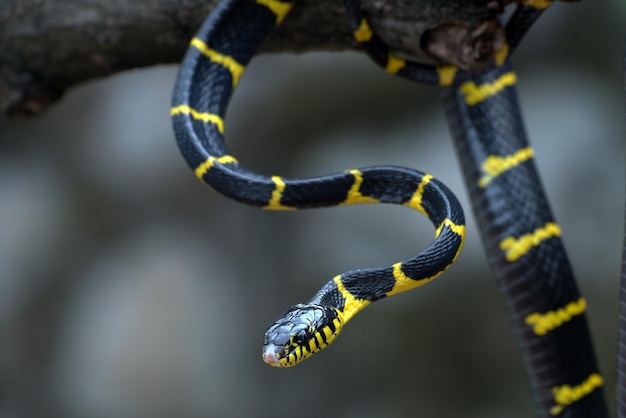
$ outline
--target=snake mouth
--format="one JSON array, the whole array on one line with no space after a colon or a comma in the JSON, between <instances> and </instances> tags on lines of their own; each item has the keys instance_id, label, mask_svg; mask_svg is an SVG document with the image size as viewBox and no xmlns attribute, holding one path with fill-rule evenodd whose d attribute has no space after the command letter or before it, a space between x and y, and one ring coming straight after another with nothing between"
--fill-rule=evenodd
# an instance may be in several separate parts
<instances>
[{"instance_id":1,"label":"snake mouth","mask_svg":"<svg viewBox=\"0 0 626 418\"><path fill-rule=\"evenodd\" d=\"M274 367L284 367L279 360L285 356L282 354L283 348L279 346L272 344L268 344L263 347L262 358L265 363Z\"/></svg>"}]
</instances>

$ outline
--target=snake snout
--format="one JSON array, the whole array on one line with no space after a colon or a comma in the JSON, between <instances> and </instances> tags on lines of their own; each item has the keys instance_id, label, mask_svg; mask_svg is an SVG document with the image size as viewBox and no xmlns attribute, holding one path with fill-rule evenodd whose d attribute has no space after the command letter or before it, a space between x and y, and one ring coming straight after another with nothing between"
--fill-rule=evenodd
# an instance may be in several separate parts
<instances>
[{"instance_id":1,"label":"snake snout","mask_svg":"<svg viewBox=\"0 0 626 418\"><path fill-rule=\"evenodd\" d=\"M277 367L282 367L280 362L280 358L284 357L284 348L273 344L268 344L263 346L262 358L265 363L272 366Z\"/></svg>"}]
</instances>

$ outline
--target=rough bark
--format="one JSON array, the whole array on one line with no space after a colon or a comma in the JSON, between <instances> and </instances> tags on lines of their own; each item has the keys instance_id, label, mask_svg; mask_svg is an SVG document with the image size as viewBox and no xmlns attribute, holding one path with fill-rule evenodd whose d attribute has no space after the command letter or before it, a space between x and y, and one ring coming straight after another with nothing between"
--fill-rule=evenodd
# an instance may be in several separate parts
<instances>
[{"instance_id":1,"label":"rough bark","mask_svg":"<svg viewBox=\"0 0 626 418\"><path fill-rule=\"evenodd\" d=\"M39 113L72 86L83 81L106 76L122 70L179 61L188 45L189 40L203 20L216 4L216 0L1 0L0 8L0 111L4 113ZM476 36L485 36L479 26L493 20L494 8L500 2L488 0L363 0L363 8L370 18L374 30L393 49L418 58L428 58L419 42L423 34L432 29L451 24L456 27L453 43L466 50L474 45ZM300 0L289 17L268 39L262 48L262 52L326 50L339 50L355 48L341 0Z\"/></svg>"}]
</instances>

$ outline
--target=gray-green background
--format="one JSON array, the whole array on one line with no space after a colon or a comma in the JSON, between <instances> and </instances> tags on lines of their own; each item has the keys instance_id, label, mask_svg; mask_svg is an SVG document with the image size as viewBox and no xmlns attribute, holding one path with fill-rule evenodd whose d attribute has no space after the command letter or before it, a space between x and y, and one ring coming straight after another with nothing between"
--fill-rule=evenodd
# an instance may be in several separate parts
<instances>
[{"instance_id":1,"label":"gray-green background","mask_svg":"<svg viewBox=\"0 0 626 418\"><path fill-rule=\"evenodd\" d=\"M261 363L260 353L263 331L288 305L308 299L330 277L349 269L389 264L415 254L433 238L433 227L410 210L380 205L272 214L234 203L199 184L175 147L168 113L175 66L133 71L77 87L42 117L0 120L0 418L51 417L398 417L532 417L533 409L525 373L504 308L484 259L445 121L437 88L412 84L385 74L359 53L262 56L254 60L235 95L226 127L230 150L243 164L270 175L313 176L367 165L396 164L428 171L449 185L462 200L468 219L468 242L458 264L427 287L375 304L353 320L333 347L291 370L276 370ZM611 404L614 391L618 284L623 228L624 182L624 132L621 65L624 4L600 0L557 5L537 24L515 57L522 105L538 163L585 297Z\"/></svg>"}]
</instances>

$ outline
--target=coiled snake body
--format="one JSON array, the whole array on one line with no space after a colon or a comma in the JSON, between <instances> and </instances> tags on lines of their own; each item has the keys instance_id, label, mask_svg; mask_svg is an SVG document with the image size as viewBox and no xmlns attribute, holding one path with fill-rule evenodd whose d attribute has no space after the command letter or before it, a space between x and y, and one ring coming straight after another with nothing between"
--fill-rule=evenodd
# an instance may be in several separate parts
<instances>
[{"instance_id":1,"label":"coiled snake body","mask_svg":"<svg viewBox=\"0 0 626 418\"><path fill-rule=\"evenodd\" d=\"M525 1L506 25L508 42L492 69L476 75L448 66L430 66L408 62L390 52L372 31L356 0L346 0L346 9L352 23L356 41L387 71L420 82L439 84L445 87L445 107L489 259L511 312L531 379L539 416L602 418L607 416L602 389L603 380L597 368L585 315L586 302L579 294L560 239L561 231L551 214L533 162L533 151L526 138L515 91L516 78L507 57L549 1ZM311 179L294 179L256 174L241 166L227 151L224 141L224 118L228 102L247 64L267 34L286 17L294 2L273 0L224 0L219 4L193 39L181 67L174 91L171 113L178 146L198 178L224 195L247 204L271 210L286 210L367 203L393 203L413 208L429 218L436 229L434 242L417 256L387 267L347 272L332 278L308 303L295 305L266 330L263 352L264 361L274 366L292 366L331 343L348 320L373 301L426 284L447 269L458 257L465 235L463 211L455 197L444 185L426 173L399 167L372 167Z\"/></svg>"}]
</instances>

